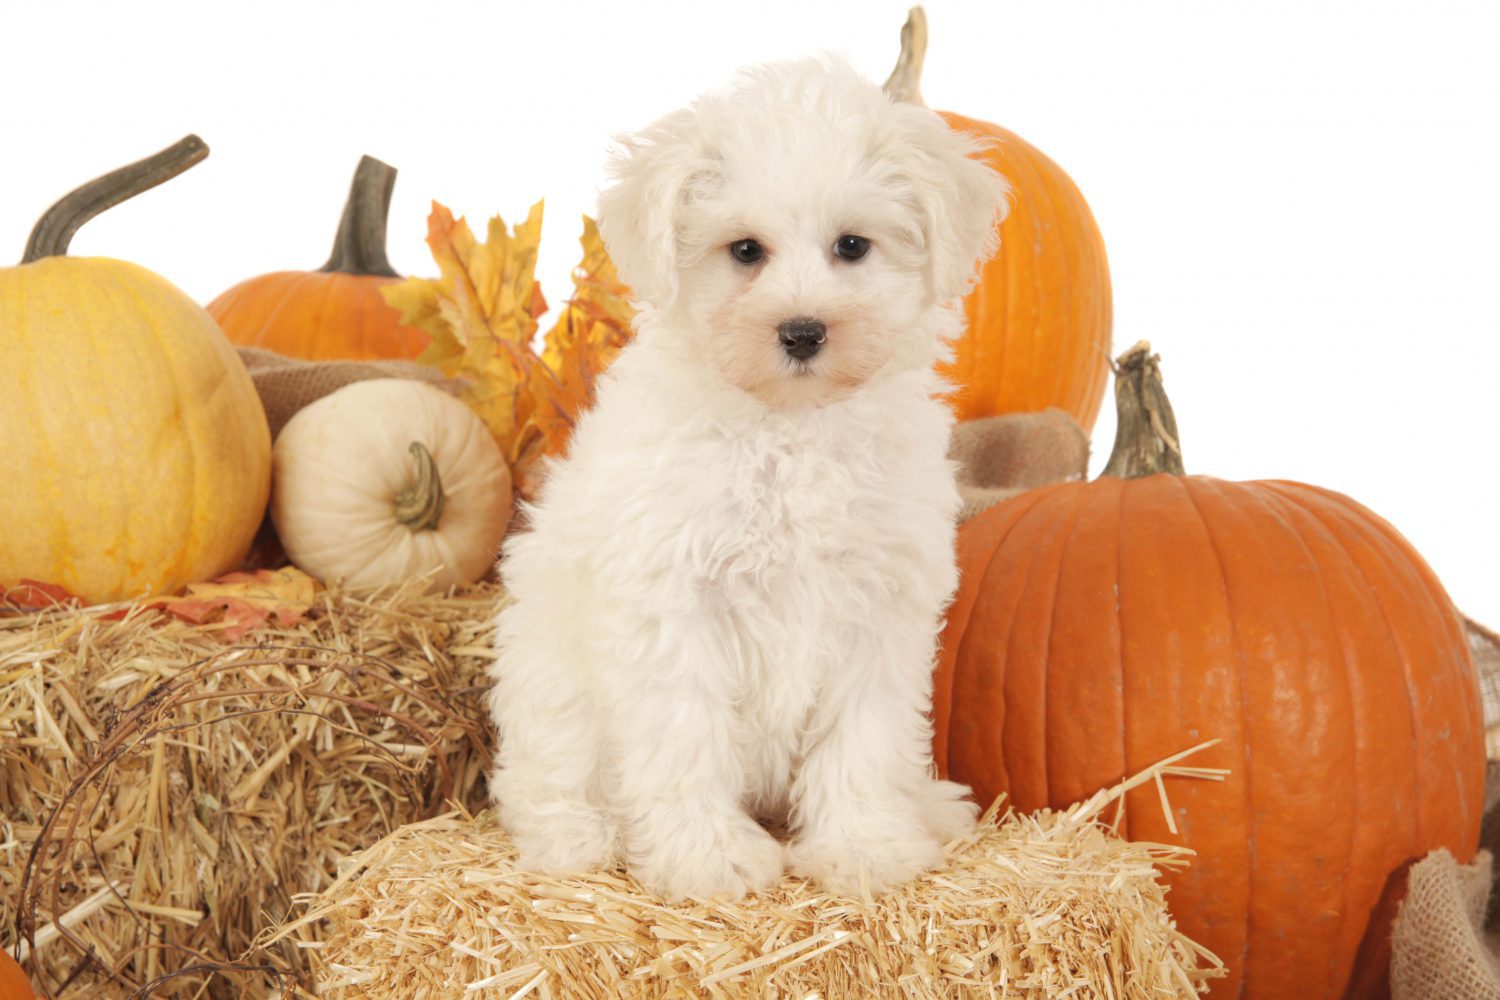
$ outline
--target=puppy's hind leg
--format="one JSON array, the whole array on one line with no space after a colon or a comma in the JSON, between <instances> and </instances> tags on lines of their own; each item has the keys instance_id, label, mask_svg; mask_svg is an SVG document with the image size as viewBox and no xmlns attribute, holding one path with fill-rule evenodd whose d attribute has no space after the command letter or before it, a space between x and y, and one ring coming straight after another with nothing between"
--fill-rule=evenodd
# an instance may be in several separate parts
<instances>
[{"instance_id":1,"label":"puppy's hind leg","mask_svg":"<svg viewBox=\"0 0 1500 1000\"><path fill-rule=\"evenodd\" d=\"M490 707L500 735L496 764L490 779L490 795L497 805L499 817L519 848L519 869L558 874L601 870L615 865L619 851L617 824L603 807L600 788L601 732L593 701L563 648L537 648L536 642L520 639L507 643L495 671L497 682L490 695Z\"/></svg>"}]
</instances>

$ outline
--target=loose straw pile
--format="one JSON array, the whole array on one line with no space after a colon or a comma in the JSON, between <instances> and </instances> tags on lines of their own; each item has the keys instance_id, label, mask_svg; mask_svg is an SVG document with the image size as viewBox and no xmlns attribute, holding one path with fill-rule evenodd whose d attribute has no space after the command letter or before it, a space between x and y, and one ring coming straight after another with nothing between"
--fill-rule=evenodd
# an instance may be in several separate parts
<instances>
[{"instance_id":1,"label":"loose straw pile","mask_svg":"<svg viewBox=\"0 0 1500 1000\"><path fill-rule=\"evenodd\" d=\"M112 622L99 607L0 617L0 948L34 955L39 980L54 996L123 997L152 982L151 997L236 997L262 995L307 977L307 952L291 946L251 951L256 935L288 917L292 895L328 885L342 859L408 822L482 802L491 739L482 700L491 653L486 634L501 592L491 584L446 597L404 592L363 598L324 592L295 629L259 629L232 646L222 640L223 625L194 625L142 608Z\"/></svg>"},{"instance_id":2,"label":"loose straw pile","mask_svg":"<svg viewBox=\"0 0 1500 1000\"><path fill-rule=\"evenodd\" d=\"M989 997L1165 998L1195 996L1224 971L1218 959L1174 929L1157 870L1185 865L1189 850L1120 840L1099 817L1131 787L1167 776L1220 778L1223 772L1177 766L1189 750L1064 812L997 816L993 808L974 834L950 846L947 866L874 900L830 896L814 885L787 876L772 890L737 903L662 904L623 872L557 879L515 871L515 850L489 814L453 813L404 827L352 858L344 876L309 901L308 913L268 938L283 943L322 925L323 940L303 943L315 955L317 996L331 998L617 998L621 997L950 998Z\"/></svg>"}]
</instances>

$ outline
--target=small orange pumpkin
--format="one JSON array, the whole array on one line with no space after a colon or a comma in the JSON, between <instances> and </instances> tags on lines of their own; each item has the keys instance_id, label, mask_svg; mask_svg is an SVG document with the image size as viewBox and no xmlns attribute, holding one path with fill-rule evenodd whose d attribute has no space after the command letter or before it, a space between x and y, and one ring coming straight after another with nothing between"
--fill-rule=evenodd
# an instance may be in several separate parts
<instances>
[{"instance_id":1,"label":"small orange pumpkin","mask_svg":"<svg viewBox=\"0 0 1500 1000\"><path fill-rule=\"evenodd\" d=\"M1389 886L1401 890L1406 863L1442 846L1466 863L1477 849L1485 770L1481 700L1460 616L1423 560L1391 525L1344 495L1291 481L1230 482L1183 474L1176 425L1146 344L1122 356L1116 387L1120 434L1104 476L1032 490L964 522L957 540L962 581L943 635L934 695L935 759L941 772L971 785L982 804L1004 791L1017 810L1064 806L1189 746L1218 737L1192 764L1230 769L1227 781L1178 781L1169 788L1177 832L1168 828L1154 787L1128 794L1123 831L1131 839L1184 844L1198 853L1186 870L1165 875L1181 931L1225 960L1231 975L1213 986L1213 996L1320 998L1359 995L1385 975L1389 965Z\"/></svg>"},{"instance_id":2,"label":"small orange pumpkin","mask_svg":"<svg viewBox=\"0 0 1500 1000\"><path fill-rule=\"evenodd\" d=\"M225 291L206 307L234 344L271 350L286 356L310 360L415 358L431 342L429 333L400 323L398 312L386 304L379 290L400 278L387 261L385 245L386 223L397 170L367 155L358 164L330 259L319 271L281 271L252 278Z\"/></svg>"},{"instance_id":3,"label":"small orange pumpkin","mask_svg":"<svg viewBox=\"0 0 1500 1000\"><path fill-rule=\"evenodd\" d=\"M1033 412L1056 406L1069 412L1087 432L1093 427L1103 399L1111 352L1112 310L1111 287L1103 239L1086 201L1070 177L1046 155L1003 127L949 112L938 112L951 127L991 141L983 157L1012 185L1012 205L1000 228L1000 251L984 266L978 284L964 302L969 327L955 345L954 361L939 368L958 388L952 399L959 420L1013 412ZM915 7L901 33L902 53L884 89L894 98L922 105L919 84L927 43L925 12Z\"/></svg>"}]
</instances>

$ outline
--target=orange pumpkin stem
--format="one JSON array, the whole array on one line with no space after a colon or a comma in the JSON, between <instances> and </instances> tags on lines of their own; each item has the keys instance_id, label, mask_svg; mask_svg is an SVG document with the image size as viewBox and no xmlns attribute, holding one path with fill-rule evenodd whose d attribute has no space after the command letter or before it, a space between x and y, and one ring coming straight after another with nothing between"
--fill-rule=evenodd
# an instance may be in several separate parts
<instances>
[{"instance_id":1,"label":"orange pumpkin stem","mask_svg":"<svg viewBox=\"0 0 1500 1000\"><path fill-rule=\"evenodd\" d=\"M205 158L210 153L206 143L196 135L190 134L168 148L90 181L66 195L43 213L31 232L21 263L26 264L48 257L66 255L72 238L79 228L99 214L178 175Z\"/></svg>"},{"instance_id":2,"label":"orange pumpkin stem","mask_svg":"<svg viewBox=\"0 0 1500 1000\"><path fill-rule=\"evenodd\" d=\"M901 30L901 50L896 64L883 89L892 99L925 107L920 91L920 79L924 63L928 36L927 21L922 7L916 6L910 9L908 18Z\"/></svg>"},{"instance_id":3,"label":"orange pumpkin stem","mask_svg":"<svg viewBox=\"0 0 1500 1000\"><path fill-rule=\"evenodd\" d=\"M1127 479L1140 478L1159 473L1181 475L1185 473L1175 416L1163 384L1158 355L1152 354L1149 342L1141 341L1120 356L1114 364L1117 425L1114 447L1102 474Z\"/></svg>"},{"instance_id":4,"label":"orange pumpkin stem","mask_svg":"<svg viewBox=\"0 0 1500 1000\"><path fill-rule=\"evenodd\" d=\"M344 209L331 256L319 271L369 276L400 277L388 262L386 250L386 232L388 215L397 171L393 167L365 154L358 164Z\"/></svg>"}]
</instances>

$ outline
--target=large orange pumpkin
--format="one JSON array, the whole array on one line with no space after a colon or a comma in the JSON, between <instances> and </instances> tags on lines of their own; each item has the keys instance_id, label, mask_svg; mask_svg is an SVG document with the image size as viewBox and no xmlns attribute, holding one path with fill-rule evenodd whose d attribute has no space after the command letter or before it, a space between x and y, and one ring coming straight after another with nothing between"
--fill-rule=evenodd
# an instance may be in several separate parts
<instances>
[{"instance_id":1,"label":"large orange pumpkin","mask_svg":"<svg viewBox=\"0 0 1500 1000\"><path fill-rule=\"evenodd\" d=\"M330 260L318 271L281 271L252 278L225 291L206 307L232 342L306 360L416 358L431 340L428 332L399 323L399 313L384 302L380 289L400 278L387 261L385 245L386 224L396 169L366 155L358 164Z\"/></svg>"},{"instance_id":2,"label":"large orange pumpkin","mask_svg":"<svg viewBox=\"0 0 1500 1000\"><path fill-rule=\"evenodd\" d=\"M1467 862L1477 849L1485 769L1480 697L1460 617L1425 562L1390 525L1345 495L1286 481L1232 482L1182 474L1175 427L1150 349L1140 344L1122 359L1116 384L1121 434L1105 476L1033 490L966 521L958 536L962 582L944 633L934 695L935 755L940 771L972 786L981 804L1004 792L1017 810L1064 806L1203 739L1223 740L1190 762L1232 771L1224 783L1183 780L1168 787L1180 836L1168 830L1154 787L1128 797L1124 830L1131 839L1182 843L1199 853L1186 871L1168 875L1173 912L1182 931L1218 954L1230 969L1212 995L1315 998L1357 995L1383 977L1389 962L1389 888L1402 889L1405 864L1441 846Z\"/></svg>"},{"instance_id":3,"label":"large orange pumpkin","mask_svg":"<svg viewBox=\"0 0 1500 1000\"><path fill-rule=\"evenodd\" d=\"M272 445L264 410L248 372L216 324L201 307L165 279L125 260L67 257L68 239L90 217L175 175L207 155L207 146L191 135L167 150L91 182L59 201L37 223L20 266L0 269L0 447L6 479L0 490L0 590L28 578L56 584L95 603L167 592L233 569L245 555L268 503Z\"/></svg>"},{"instance_id":4,"label":"large orange pumpkin","mask_svg":"<svg viewBox=\"0 0 1500 1000\"><path fill-rule=\"evenodd\" d=\"M1000 226L1001 249L984 267L978 284L965 301L968 329L955 346L955 360L941 369L959 388L953 399L958 419L1059 407L1070 413L1087 431L1093 427L1103 399L1111 351L1112 309L1111 288L1103 239L1088 206L1074 182L1056 163L1012 132L984 121L939 111L951 127L993 140L984 156L1010 183L1013 191L1011 210ZM892 97L921 105L919 85L927 41L925 14L914 7L902 32L902 54L885 88Z\"/></svg>"}]
</instances>

